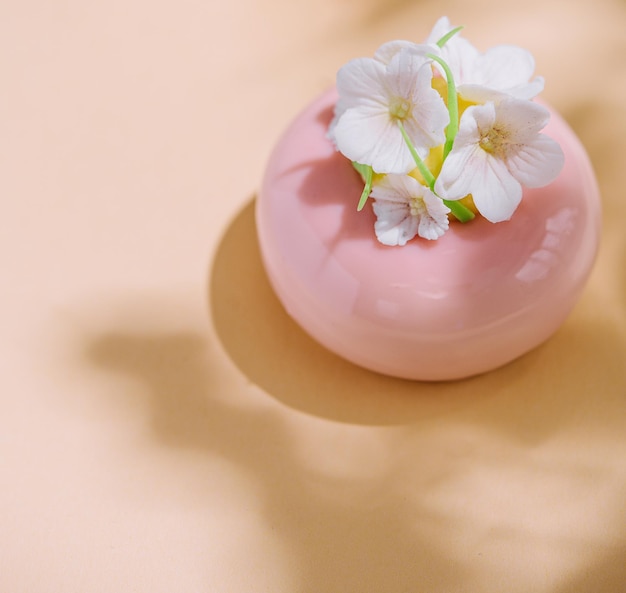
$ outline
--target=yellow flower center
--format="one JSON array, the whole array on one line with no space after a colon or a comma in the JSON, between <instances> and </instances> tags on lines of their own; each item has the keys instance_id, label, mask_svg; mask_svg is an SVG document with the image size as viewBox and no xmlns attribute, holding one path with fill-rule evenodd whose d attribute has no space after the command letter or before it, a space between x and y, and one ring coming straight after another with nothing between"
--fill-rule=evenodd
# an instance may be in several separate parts
<instances>
[{"instance_id":1,"label":"yellow flower center","mask_svg":"<svg viewBox=\"0 0 626 593\"><path fill-rule=\"evenodd\" d=\"M497 126L493 126L486 133L482 133L479 142L482 149L489 153L497 156L503 153L510 137L510 132L505 128Z\"/></svg>"},{"instance_id":2,"label":"yellow flower center","mask_svg":"<svg viewBox=\"0 0 626 593\"><path fill-rule=\"evenodd\" d=\"M407 118L410 114L412 109L412 104L406 98L397 97L391 101L389 108L389 112L392 118L397 119L403 120Z\"/></svg>"},{"instance_id":3,"label":"yellow flower center","mask_svg":"<svg viewBox=\"0 0 626 593\"><path fill-rule=\"evenodd\" d=\"M423 198L412 196L409 203L411 215L415 217L420 216L426 211L424 203Z\"/></svg>"}]
</instances>

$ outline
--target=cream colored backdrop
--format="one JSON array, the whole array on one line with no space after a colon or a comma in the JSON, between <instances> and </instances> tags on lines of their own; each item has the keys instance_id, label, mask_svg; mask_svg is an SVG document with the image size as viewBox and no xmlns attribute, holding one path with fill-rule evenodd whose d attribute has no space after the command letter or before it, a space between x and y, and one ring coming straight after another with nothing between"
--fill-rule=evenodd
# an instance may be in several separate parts
<instances>
[{"instance_id":1,"label":"cream colored backdrop","mask_svg":"<svg viewBox=\"0 0 626 593\"><path fill-rule=\"evenodd\" d=\"M0 325L0 590L9 593L60 592L354 593L619 593L626 588L626 115L626 3L619 0L434 1L312 0L244 0L228 3L194 0L24 0L0 5L0 268L2 275ZM272 295L259 262L252 206L270 148L289 121L309 100L333 82L336 70L351 57L371 54L381 42L395 38L422 39L441 14L466 25L467 36L483 49L504 41L530 48L547 83L543 97L562 112L586 145L598 175L604 202L604 233L599 259L583 298L563 328L544 346L497 372L459 383L427 385L384 378L351 366L318 347L291 322Z\"/></svg>"}]
</instances>

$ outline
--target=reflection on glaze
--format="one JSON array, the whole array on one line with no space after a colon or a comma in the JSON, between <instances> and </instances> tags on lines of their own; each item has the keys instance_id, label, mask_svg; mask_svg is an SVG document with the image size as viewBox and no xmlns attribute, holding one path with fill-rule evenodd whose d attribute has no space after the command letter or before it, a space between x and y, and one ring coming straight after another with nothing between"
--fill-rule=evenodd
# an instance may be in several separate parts
<instances>
[{"instance_id":1,"label":"reflection on glaze","mask_svg":"<svg viewBox=\"0 0 626 593\"><path fill-rule=\"evenodd\" d=\"M520 280L527 283L534 282L546 278L552 269L563 261L563 244L575 227L576 209L569 207L560 209L557 214L548 218L545 224L546 233L540 248L532 253L528 260L515 276Z\"/></svg>"}]
</instances>

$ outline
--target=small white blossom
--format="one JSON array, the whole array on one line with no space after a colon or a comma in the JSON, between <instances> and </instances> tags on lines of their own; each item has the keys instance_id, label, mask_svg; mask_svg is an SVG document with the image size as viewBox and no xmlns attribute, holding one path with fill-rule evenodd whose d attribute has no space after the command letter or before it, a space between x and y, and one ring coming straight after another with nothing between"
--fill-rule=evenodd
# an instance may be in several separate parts
<instances>
[{"instance_id":1,"label":"small white blossom","mask_svg":"<svg viewBox=\"0 0 626 593\"><path fill-rule=\"evenodd\" d=\"M401 50L406 50L420 57L420 59L425 59L428 53L440 56L441 52L440 48L435 44L418 44L405 40L396 40L385 43L376 50L373 59L387 66L394 56ZM329 137L333 139L334 129L343 114L352 102L347 97L339 96L335 106L333 119L329 126Z\"/></svg>"},{"instance_id":2,"label":"small white blossom","mask_svg":"<svg viewBox=\"0 0 626 593\"><path fill-rule=\"evenodd\" d=\"M426 239L434 240L443 235L448 228L448 215L449 210L438 197L433 194L430 189L421 184L413 177L406 175L395 175L391 174L386 176L373 187L371 196L375 198L373 207L377 220L375 224L375 230L378 240L383 244L393 246L397 245L402 246L416 235Z\"/></svg>"},{"instance_id":3,"label":"small white blossom","mask_svg":"<svg viewBox=\"0 0 626 593\"><path fill-rule=\"evenodd\" d=\"M441 51L442 58L449 66L453 74L458 93L465 100L476 103L483 103L489 101L497 101L508 96L520 99L531 99L543 91L544 83L543 77L537 77L531 80L535 67L534 59L531 53L524 49L513 45L502 45L494 47L482 54L468 41L457 33L444 45ZM442 17L436 23L428 38L426 43L435 43L453 29L447 17Z\"/></svg>"},{"instance_id":4,"label":"small white blossom","mask_svg":"<svg viewBox=\"0 0 626 593\"><path fill-rule=\"evenodd\" d=\"M507 98L496 104L492 102L469 107L463 114L453 148L444 163L435 186L436 193L443 198L451 200L459 199L471 193L477 210L492 223L508 220L516 209L522 197L522 184L528 187L541 187L553 181L561 170L564 160L563 154L558 144L540 131L548 121L549 113L545 108L529 101Z\"/></svg>"},{"instance_id":5,"label":"small white blossom","mask_svg":"<svg viewBox=\"0 0 626 593\"><path fill-rule=\"evenodd\" d=\"M449 122L448 110L440 96L432 87L432 69L430 60L419 52L405 46L385 55L390 58L388 64L376 58L360 58L353 60L340 69L337 78L337 87L339 94L337 114L329 129L329 136L339 151L351 160L370 166L378 173L407 173L416 166L397 123L401 123L414 144L420 157L425 157L430 149L441 144L445 137L445 128Z\"/></svg>"}]
</instances>

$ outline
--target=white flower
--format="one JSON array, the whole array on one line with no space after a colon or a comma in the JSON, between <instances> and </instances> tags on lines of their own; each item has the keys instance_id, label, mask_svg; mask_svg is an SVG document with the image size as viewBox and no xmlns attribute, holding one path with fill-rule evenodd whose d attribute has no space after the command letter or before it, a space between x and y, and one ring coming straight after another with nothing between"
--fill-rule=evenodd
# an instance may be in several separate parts
<instances>
[{"instance_id":1,"label":"white flower","mask_svg":"<svg viewBox=\"0 0 626 593\"><path fill-rule=\"evenodd\" d=\"M449 210L437 196L411 176L390 174L385 176L382 180L373 187L371 196L375 198L373 207L377 220L375 224L375 230L378 240L386 246L404 245L417 234L422 238L434 240L443 235L448 228L448 215Z\"/></svg>"},{"instance_id":2,"label":"white flower","mask_svg":"<svg viewBox=\"0 0 626 593\"><path fill-rule=\"evenodd\" d=\"M427 155L429 148L440 145L445 139L444 131L449 121L448 111L439 94L431 87L432 75L431 61L418 51L403 47L392 53L388 64L376 58L360 58L353 60L340 69L337 76L337 86L339 97L337 115L329 130L329 136L334 142L338 150L351 160L370 166L378 173L407 173L416 166L397 123L401 122L409 137L417 148L418 155L423 158Z\"/></svg>"},{"instance_id":3,"label":"white flower","mask_svg":"<svg viewBox=\"0 0 626 593\"><path fill-rule=\"evenodd\" d=\"M462 117L453 148L444 163L435 186L436 193L443 198L453 200L459 199L471 193L476 207L483 216L492 222L508 220L516 209L522 197L522 184L528 187L541 187L553 181L561 170L564 160L559 144L540 132L548 121L549 113L545 108L529 101L507 98L496 104L492 102L467 108Z\"/></svg>"},{"instance_id":4,"label":"white flower","mask_svg":"<svg viewBox=\"0 0 626 593\"><path fill-rule=\"evenodd\" d=\"M489 101L497 101L507 96L523 99L531 99L543 91L544 81L541 76L530 80L535 68L534 58L531 53L524 49L513 45L502 45L494 47L482 54L469 42L457 33L442 48L441 55L451 69L459 95L468 102L481 103ZM435 43L453 29L447 17L442 17L436 23L428 38L426 43Z\"/></svg>"},{"instance_id":5,"label":"white flower","mask_svg":"<svg viewBox=\"0 0 626 593\"><path fill-rule=\"evenodd\" d=\"M424 59L426 58L426 54L431 53L435 55L441 56L441 49L435 44L418 44L405 40L396 40L385 43L379 47L375 53L373 59L380 62L386 66L399 51L404 49ZM335 106L333 119L330 124L329 129L329 136L333 139L334 128L342 115L350 105L351 101L340 96Z\"/></svg>"}]
</instances>

